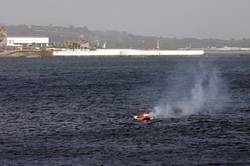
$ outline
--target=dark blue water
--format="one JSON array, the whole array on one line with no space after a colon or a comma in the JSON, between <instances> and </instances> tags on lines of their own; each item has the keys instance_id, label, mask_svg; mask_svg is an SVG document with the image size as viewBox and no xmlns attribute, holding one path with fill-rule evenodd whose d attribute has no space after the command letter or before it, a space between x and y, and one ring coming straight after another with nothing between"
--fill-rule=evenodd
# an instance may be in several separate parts
<instances>
[{"instance_id":1,"label":"dark blue water","mask_svg":"<svg viewBox=\"0 0 250 166\"><path fill-rule=\"evenodd\" d=\"M153 58L70 58L0 59L0 165L120 165L233 165L250 165L250 57L198 58L172 58L157 57ZM142 123L133 121L132 117L140 112L153 111L156 106L167 101L169 96L188 93L192 87L194 78L200 71L200 64L202 64L208 72L216 69L220 82L219 87L218 100L211 100L207 106L186 116L161 118L151 123ZM220 95L228 99L219 101ZM211 107L220 103L221 107ZM178 90L172 90L180 85Z\"/></svg>"}]
</instances>

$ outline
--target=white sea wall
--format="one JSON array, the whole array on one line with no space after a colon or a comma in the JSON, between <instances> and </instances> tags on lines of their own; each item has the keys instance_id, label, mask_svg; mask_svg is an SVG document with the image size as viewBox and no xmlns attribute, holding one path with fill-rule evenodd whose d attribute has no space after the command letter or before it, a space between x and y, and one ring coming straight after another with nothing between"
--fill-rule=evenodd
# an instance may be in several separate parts
<instances>
[{"instance_id":1,"label":"white sea wall","mask_svg":"<svg viewBox=\"0 0 250 166\"><path fill-rule=\"evenodd\" d=\"M195 56L205 55L205 54L204 50L146 50L126 49L99 49L95 50L81 49L74 49L76 50L68 49L63 49L65 50L61 50L53 51L53 56L160 56L167 55L172 56L176 55L183 56Z\"/></svg>"}]
</instances>

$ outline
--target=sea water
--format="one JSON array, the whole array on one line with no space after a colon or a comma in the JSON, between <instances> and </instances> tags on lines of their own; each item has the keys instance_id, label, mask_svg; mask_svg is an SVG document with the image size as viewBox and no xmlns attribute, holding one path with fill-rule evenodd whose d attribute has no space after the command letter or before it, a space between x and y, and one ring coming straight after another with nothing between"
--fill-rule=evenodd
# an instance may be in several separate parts
<instances>
[{"instance_id":1,"label":"sea water","mask_svg":"<svg viewBox=\"0 0 250 166\"><path fill-rule=\"evenodd\" d=\"M211 164L224 165L250 165L250 57L151 57L141 58L125 57L113 58L97 57L93 58L81 57L69 58L14 58L0 59L0 165L123 165L207 165ZM149 123L142 123L133 120L133 116L144 112L150 112L157 116L157 120Z\"/></svg>"}]
</instances>

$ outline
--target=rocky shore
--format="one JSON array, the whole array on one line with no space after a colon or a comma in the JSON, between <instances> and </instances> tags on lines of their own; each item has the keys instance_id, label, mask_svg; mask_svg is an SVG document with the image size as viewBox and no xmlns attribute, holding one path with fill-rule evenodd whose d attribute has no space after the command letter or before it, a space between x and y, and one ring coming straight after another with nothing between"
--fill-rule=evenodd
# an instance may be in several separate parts
<instances>
[{"instance_id":1,"label":"rocky shore","mask_svg":"<svg viewBox=\"0 0 250 166\"><path fill-rule=\"evenodd\" d=\"M0 57L28 57L26 58L33 57L47 57L52 56L52 52L50 51L40 51L42 50L36 51L25 51L11 50L7 50L9 51L4 51L0 52Z\"/></svg>"}]
</instances>

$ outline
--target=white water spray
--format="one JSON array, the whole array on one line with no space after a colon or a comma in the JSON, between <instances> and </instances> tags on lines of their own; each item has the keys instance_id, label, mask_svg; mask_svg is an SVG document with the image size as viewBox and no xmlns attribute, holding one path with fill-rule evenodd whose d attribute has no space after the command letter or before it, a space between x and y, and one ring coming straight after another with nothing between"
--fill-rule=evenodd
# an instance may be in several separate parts
<instances>
[{"instance_id":1,"label":"white water spray","mask_svg":"<svg viewBox=\"0 0 250 166\"><path fill-rule=\"evenodd\" d=\"M190 76L183 76L182 80L176 80L171 84L174 85L169 88L169 93L167 93L167 97L160 102L154 109L150 114L159 118L166 118L187 116L198 113L202 111L210 111L220 109L223 105L226 98L225 91L221 89L226 86L224 86L220 77L220 73L213 68L208 68L203 65L198 65L198 67L194 69ZM170 95L174 93L176 95ZM179 96L177 98L173 96Z\"/></svg>"}]
</instances>

